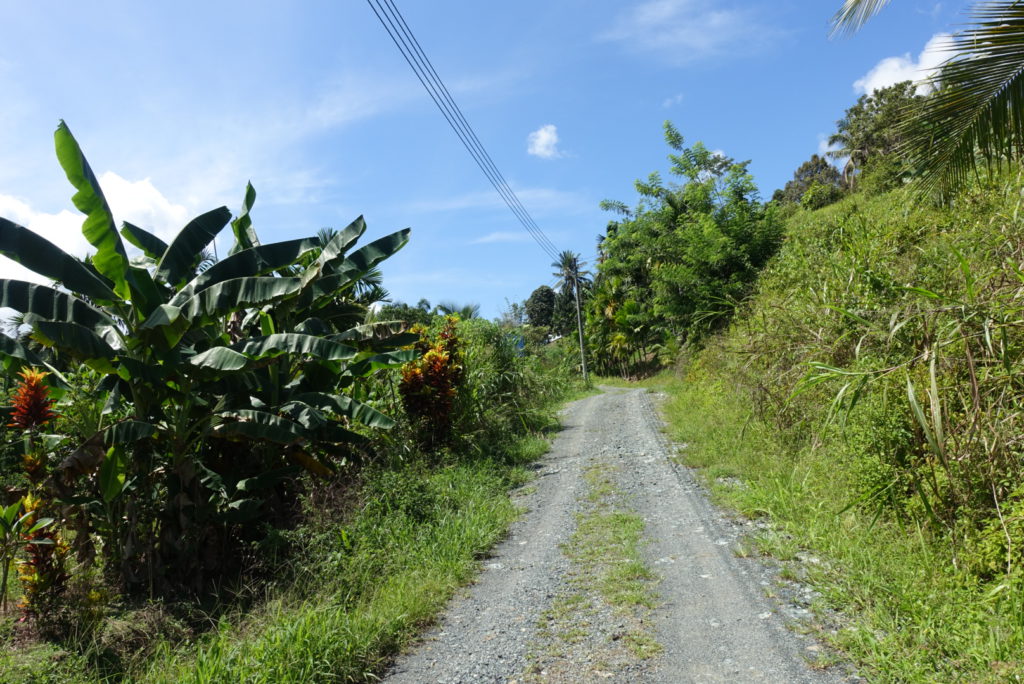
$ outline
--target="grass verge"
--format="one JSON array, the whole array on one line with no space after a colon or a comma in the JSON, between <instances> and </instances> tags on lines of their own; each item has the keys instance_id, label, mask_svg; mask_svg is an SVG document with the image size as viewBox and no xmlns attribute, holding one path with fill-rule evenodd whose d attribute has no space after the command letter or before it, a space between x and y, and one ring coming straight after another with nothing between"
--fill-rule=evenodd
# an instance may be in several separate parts
<instances>
[{"instance_id":1,"label":"grass verge","mask_svg":"<svg viewBox=\"0 0 1024 684\"><path fill-rule=\"evenodd\" d=\"M364 486L365 503L348 524L319 531L309 545L313 560L295 585L257 611L234 621L224 620L222 627L192 646L176 648L169 645L132 679L150 682L329 682L374 681L389 659L410 641L442 608L455 590L477 572L477 559L501 537L519 513L507 495L509 488L523 483L530 477L520 465L538 458L548 447L545 439L530 437L517 441L505 458L457 463L437 470L410 464L369 474Z\"/></svg>"},{"instance_id":2,"label":"grass verge","mask_svg":"<svg viewBox=\"0 0 1024 684\"><path fill-rule=\"evenodd\" d=\"M757 545L765 553L793 556L800 549L812 551L822 562L804 566L800 574L822 594L822 607L841 611L841 623L823 636L850 658L863 676L878 682L1011 682L1024 680L1024 586L1019 577L984 583L953 567L945 550L918 531L876 519L871 511L850 506L846 492L855 491L836 453L820 443L793 449L771 428L757 419L747 397L719 366L696 364L684 380L662 377L659 388L670 395L663 407L672 439L685 445L681 458L687 465L698 467L718 500L750 517L769 517L775 530Z\"/></svg>"}]
</instances>

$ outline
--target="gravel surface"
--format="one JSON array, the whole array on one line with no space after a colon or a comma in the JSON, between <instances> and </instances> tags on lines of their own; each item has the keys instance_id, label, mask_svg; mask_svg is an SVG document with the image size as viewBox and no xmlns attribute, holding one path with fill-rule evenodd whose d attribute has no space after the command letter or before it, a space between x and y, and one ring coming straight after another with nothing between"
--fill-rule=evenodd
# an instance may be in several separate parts
<instances>
[{"instance_id":1,"label":"gravel surface","mask_svg":"<svg viewBox=\"0 0 1024 684\"><path fill-rule=\"evenodd\" d=\"M537 469L538 479L517 496L527 511L484 563L479 579L454 599L437 625L410 652L399 658L384 678L390 683L533 682L756 682L799 683L857 681L836 670L814 669L809 665L825 648L788 627L808 615L806 589L778 590L777 571L755 559L737 557L733 548L748 526L732 521L714 508L686 468L673 464L649 395L641 390L608 390L573 403L562 413L563 428ZM552 651L551 613L559 612L563 627L572 604L564 599L574 591L569 580L580 573L561 548L572 537L579 512L585 509L587 488L583 472L596 467L608 468L622 497L645 522L645 561L659 577L657 607L640 618L603 609L579 614L580 635L574 648ZM618 641L627 622L641 622L661 647L661 654L647 659L627 654ZM796 601L768 599L768 591Z\"/></svg>"}]
</instances>

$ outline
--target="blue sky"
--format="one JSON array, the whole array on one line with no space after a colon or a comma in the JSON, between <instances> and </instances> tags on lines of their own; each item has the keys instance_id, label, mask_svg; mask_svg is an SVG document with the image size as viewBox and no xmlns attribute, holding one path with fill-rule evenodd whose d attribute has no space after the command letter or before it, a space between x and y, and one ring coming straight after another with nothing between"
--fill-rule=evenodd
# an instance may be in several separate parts
<instances>
[{"instance_id":1,"label":"blue sky","mask_svg":"<svg viewBox=\"0 0 1024 684\"><path fill-rule=\"evenodd\" d=\"M257 188L254 224L264 242L310 235L323 225L341 228L361 213L369 224L367 239L408 226L413 229L411 244L384 264L386 286L395 299L479 303L488 318L552 280L549 257L531 241L457 140L364 1L325 2L0 2L0 216L23 223L76 254L87 252L67 184L53 154L52 133L58 119L66 119L103 184L116 217L171 235L194 215L223 204L237 211L247 179ZM752 159L751 168L764 197L785 183L799 164L822 147L835 122L862 91L924 73L942 58L934 38L964 22L967 3L896 0L853 38L828 40L828 21L840 0L647 0L523 0L513 3L395 1L496 164L554 245L591 258L608 217L597 206L605 198L634 202L633 179L667 167L661 124L670 118L690 143L698 140L737 159ZM0 257L0 277L27 277L17 266Z\"/></svg>"}]
</instances>

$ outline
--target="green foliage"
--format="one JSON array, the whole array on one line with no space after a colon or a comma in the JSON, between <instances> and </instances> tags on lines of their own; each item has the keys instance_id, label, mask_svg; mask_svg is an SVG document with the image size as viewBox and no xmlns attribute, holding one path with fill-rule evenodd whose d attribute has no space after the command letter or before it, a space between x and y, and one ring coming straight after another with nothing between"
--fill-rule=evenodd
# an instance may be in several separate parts
<instances>
[{"instance_id":1,"label":"green foliage","mask_svg":"<svg viewBox=\"0 0 1024 684\"><path fill-rule=\"evenodd\" d=\"M836 185L830 184L822 184L815 180L810 184L802 195L800 201L800 206L806 209L813 210L820 209L839 200L842 196L842 192Z\"/></svg>"},{"instance_id":2,"label":"green foliage","mask_svg":"<svg viewBox=\"0 0 1024 684\"><path fill-rule=\"evenodd\" d=\"M405 323L370 313L368 306L386 297L376 265L406 244L407 229L355 248L366 227L361 217L345 229L279 243L261 244L251 222L255 191L248 186L241 212L231 223L237 244L218 262L205 249L231 217L223 208L199 216L167 243L134 224L113 231L113 218L77 144L63 125L57 143L96 250L103 252L95 264L78 260L9 220L0 224L0 252L61 284L53 287L12 280L0 281L0 305L15 308L32 338L0 337L5 380L24 367L50 366L51 391L61 399L54 435L35 435L41 454L30 483L55 494L59 519L33 534L71 542L77 564L50 617L60 625L59 637L90 661L68 656L69 672L57 667L61 681L74 681L83 667L97 678L233 680L256 678L254 667L272 679L356 678L373 671L431 616L515 515L505 489L527 479L519 465L536 458L546 445L536 434L553 427L552 403L576 386L570 365L529 355L518 331L478 319L449 324L464 364L449 411L449 435L442 448L425 458L398 398L398 368L416 357ZM228 626L234 612L265 592L277 597L253 613L268 627L246 623L239 639ZM3 680L50 681L36 674L36 664L0 660ZM203 638L200 655L188 644L173 653L159 639L182 643L220 619L220 627ZM24 447L6 435L5 465L20 469ZM439 329L444 323L425 299L414 308ZM154 645L170 659L146 673ZM323 492L335 492L331 505L322 505Z\"/></svg>"},{"instance_id":3,"label":"green foliage","mask_svg":"<svg viewBox=\"0 0 1024 684\"><path fill-rule=\"evenodd\" d=\"M533 291L525 303L527 319L531 326L540 327L552 327L555 305L555 292L546 285L542 285Z\"/></svg>"},{"instance_id":4,"label":"green foliage","mask_svg":"<svg viewBox=\"0 0 1024 684\"><path fill-rule=\"evenodd\" d=\"M646 367L657 360L656 348L674 340L695 343L728 320L736 304L748 295L757 274L779 245L781 228L772 208L762 205L746 165L712 152L699 143L684 149L682 136L666 121L666 140L676 153L669 155L672 174L682 179L682 185L666 185L657 173L636 184L641 203L621 220L612 222L601 244L601 260L588 307L588 324L590 347L598 367L605 373Z\"/></svg>"},{"instance_id":5,"label":"green foliage","mask_svg":"<svg viewBox=\"0 0 1024 684\"><path fill-rule=\"evenodd\" d=\"M13 684L91 684L98 680L94 677L87 675L87 660L82 656L61 647L49 644L40 644L14 649L3 649L0 653L0 681L9 682Z\"/></svg>"},{"instance_id":6,"label":"green foliage","mask_svg":"<svg viewBox=\"0 0 1024 684\"><path fill-rule=\"evenodd\" d=\"M435 314L431 310L429 301L425 307L419 306L411 306L402 302L393 302L380 307L374 316L379 320L393 320L405 322L410 327L417 324L422 325L429 325Z\"/></svg>"},{"instance_id":7,"label":"green foliage","mask_svg":"<svg viewBox=\"0 0 1024 684\"><path fill-rule=\"evenodd\" d=\"M277 681L331 682L373 680L390 658L437 612L456 589L476 572L476 557L492 545L517 515L506 494L507 481L491 462L457 464L431 472L414 468L367 473L366 504L348 523L324 529L308 546L307 558L312 561L291 594L275 599L237 626L225 622L193 648L167 649L131 679L146 682Z\"/></svg>"},{"instance_id":8,"label":"green foliage","mask_svg":"<svg viewBox=\"0 0 1024 684\"><path fill-rule=\"evenodd\" d=\"M201 592L239 569L229 550L249 535L243 524L288 515L286 506L273 507L292 462L325 474L364 440L353 427L387 428L391 422L352 396L378 368L399 365L409 354L394 350L407 341L386 324L360 328L366 313L366 279L372 279L376 265L407 243L408 229L386 236L358 249L351 248L366 229L361 217L323 242L319 237L264 245L257 244L249 215L256 193L248 187L242 214L235 222L238 249L219 263L209 264L205 249L232 217L223 206L193 219L167 244L137 226L126 225L119 234L97 181L69 129L62 122L56 133L57 156L76 191L73 201L86 215L82 231L97 251L89 263L81 262L25 228L4 220L0 253L64 285L59 289L16 280L0 280L0 305L18 310L34 338L91 374L94 391L104 402L91 433L82 434L83 425L72 426L79 442L52 459L51 488L60 493L70 519L77 519L76 553L89 558L94 535L101 538L106 572L129 590L150 593ZM20 342L7 339L1 349L8 372L42 360ZM121 236L144 251L141 257L129 260ZM252 489L255 479L274 473L277 481ZM69 380L54 372L58 385Z\"/></svg>"},{"instance_id":9,"label":"green foliage","mask_svg":"<svg viewBox=\"0 0 1024 684\"><path fill-rule=\"evenodd\" d=\"M358 490L345 489L343 501L332 500L330 490L313 490L308 501L309 516L303 527L287 534L297 548L293 583L257 610L231 621L224 620L194 645L166 646L155 658L131 671L132 681L362 681L375 679L387 662L439 611L458 585L473 577L478 557L498 539L518 513L507 495L507 488L523 484L529 477L522 467L545 452L548 441L534 433L553 427L552 406L575 386L570 366L526 354L515 335L493 322L477 319L456 323L436 321L431 337L452 325L462 351L463 374L454 406L452 440L446 449L425 456L416 451L415 432L404 442L401 431L394 432L384 457L361 471Z\"/></svg>"},{"instance_id":10,"label":"green foliage","mask_svg":"<svg viewBox=\"0 0 1024 684\"><path fill-rule=\"evenodd\" d=\"M426 329L412 329L420 336L414 347L417 357L402 366L399 391L406 414L413 423L421 446L429 450L445 445L451 440L455 406L463 375L463 355L456 328L459 319L455 316L448 316L433 340Z\"/></svg>"},{"instance_id":11,"label":"green foliage","mask_svg":"<svg viewBox=\"0 0 1024 684\"><path fill-rule=\"evenodd\" d=\"M955 33L945 48L950 55L936 75L928 77L928 86L937 90L899 124L899 134L903 137L902 156L915 175L915 190L936 191L945 198L964 189L982 164L990 171L994 166L1013 168L1024 148L1024 72L1021 55L1024 44L1024 6L1015 0L1003 0L996 2L977 2L971 11L971 19L967 27ZM833 32L854 31L886 4L887 0L847 0L833 19Z\"/></svg>"},{"instance_id":12,"label":"green foliage","mask_svg":"<svg viewBox=\"0 0 1024 684\"><path fill-rule=\"evenodd\" d=\"M572 335L577 331L575 298L572 290L560 290L555 295L550 326L553 334L563 337Z\"/></svg>"},{"instance_id":13,"label":"green foliage","mask_svg":"<svg viewBox=\"0 0 1024 684\"><path fill-rule=\"evenodd\" d=\"M815 194L822 197L831 189L838 191L842 179L837 169L826 159L816 154L802 164L794 173L793 179L787 182L784 188L776 191L772 199L781 203L800 204L806 208L815 209L837 200L841 197L841 192L836 192L831 195L833 199L822 204L820 199L806 200L815 206L807 207L803 198L812 188L816 188Z\"/></svg>"},{"instance_id":14,"label":"green foliage","mask_svg":"<svg viewBox=\"0 0 1024 684\"><path fill-rule=\"evenodd\" d=\"M455 302L448 301L438 303L435 309L436 313L445 316L456 316L464 320L475 318L479 316L480 305L476 304L459 304Z\"/></svg>"},{"instance_id":15,"label":"green foliage","mask_svg":"<svg viewBox=\"0 0 1024 684\"><path fill-rule=\"evenodd\" d=\"M831 148L827 155L834 159L846 160L843 172L843 182L850 190L856 186L859 174L887 162L885 175L874 180L881 190L899 186L908 171L901 162L893 163L892 157L900 152L906 140L906 123L915 119L925 97L916 94L916 86L910 81L904 81L861 96L836 123L837 129L827 140Z\"/></svg>"},{"instance_id":16,"label":"green foliage","mask_svg":"<svg viewBox=\"0 0 1024 684\"><path fill-rule=\"evenodd\" d=\"M843 4L833 17L831 21L833 35L856 31L869 19L880 11L884 6L888 4L889 0L843 0Z\"/></svg>"},{"instance_id":17,"label":"green foliage","mask_svg":"<svg viewBox=\"0 0 1024 684\"><path fill-rule=\"evenodd\" d=\"M486 446L504 442L506 435L541 430L549 425L548 406L577 384L578 347L574 357L571 343L566 357L543 358L528 352L522 336L495 323L479 319L464 321L449 318L436 320L430 329L419 331L422 340L417 344L418 359L402 367L399 390L405 415L415 442L423 449L436 451L443 447L449 452L485 454Z\"/></svg>"},{"instance_id":18,"label":"green foliage","mask_svg":"<svg viewBox=\"0 0 1024 684\"><path fill-rule=\"evenodd\" d=\"M37 534L54 523L53 518L39 518L33 510L26 510L24 497L9 506L0 509L0 605L6 611L7 605L8 579L10 566L19 550L26 545L44 545L53 543L52 539L43 538Z\"/></svg>"}]
</instances>

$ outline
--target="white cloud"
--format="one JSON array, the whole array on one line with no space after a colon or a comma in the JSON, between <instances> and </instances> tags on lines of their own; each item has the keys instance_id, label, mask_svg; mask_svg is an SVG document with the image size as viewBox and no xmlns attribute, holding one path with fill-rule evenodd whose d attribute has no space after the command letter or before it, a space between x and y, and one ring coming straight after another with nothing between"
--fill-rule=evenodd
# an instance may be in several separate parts
<instances>
[{"instance_id":1,"label":"white cloud","mask_svg":"<svg viewBox=\"0 0 1024 684\"><path fill-rule=\"evenodd\" d=\"M682 93L678 93L674 95L663 100L662 105L663 108L670 108L674 106L678 105L682 102L684 97Z\"/></svg>"},{"instance_id":2,"label":"white cloud","mask_svg":"<svg viewBox=\"0 0 1024 684\"><path fill-rule=\"evenodd\" d=\"M552 124L542 125L538 130L531 132L528 136L528 154L546 159L550 159L560 157L561 153L557 146L559 139L556 126Z\"/></svg>"},{"instance_id":3,"label":"white cloud","mask_svg":"<svg viewBox=\"0 0 1024 684\"><path fill-rule=\"evenodd\" d=\"M916 60L912 59L909 52L901 56L888 57L880 61L865 75L854 82L853 87L856 93L869 94L877 90L906 80L917 81L916 93L924 95L931 91L931 85L925 81L936 73L941 64L949 58L950 34L940 33L935 35L928 41Z\"/></svg>"},{"instance_id":4,"label":"white cloud","mask_svg":"<svg viewBox=\"0 0 1024 684\"><path fill-rule=\"evenodd\" d=\"M501 231L493 232L475 239L470 242L470 244L512 243L516 243L529 242L532 238L525 230L520 232L506 231Z\"/></svg>"},{"instance_id":5,"label":"white cloud","mask_svg":"<svg viewBox=\"0 0 1024 684\"><path fill-rule=\"evenodd\" d=\"M672 64L679 66L710 57L729 56L756 50L774 42L781 37L782 32L769 24L760 16L762 11L747 7L722 8L721 3L710 0L649 0L620 15L613 26L598 36L599 40L620 43L635 52L650 53Z\"/></svg>"},{"instance_id":6,"label":"white cloud","mask_svg":"<svg viewBox=\"0 0 1024 684\"><path fill-rule=\"evenodd\" d=\"M183 226L193 217L185 206L173 203L154 187L149 178L133 182L125 179L113 172L108 171L100 176L99 181L117 223L128 221L157 235L166 241L172 239Z\"/></svg>"}]
</instances>

